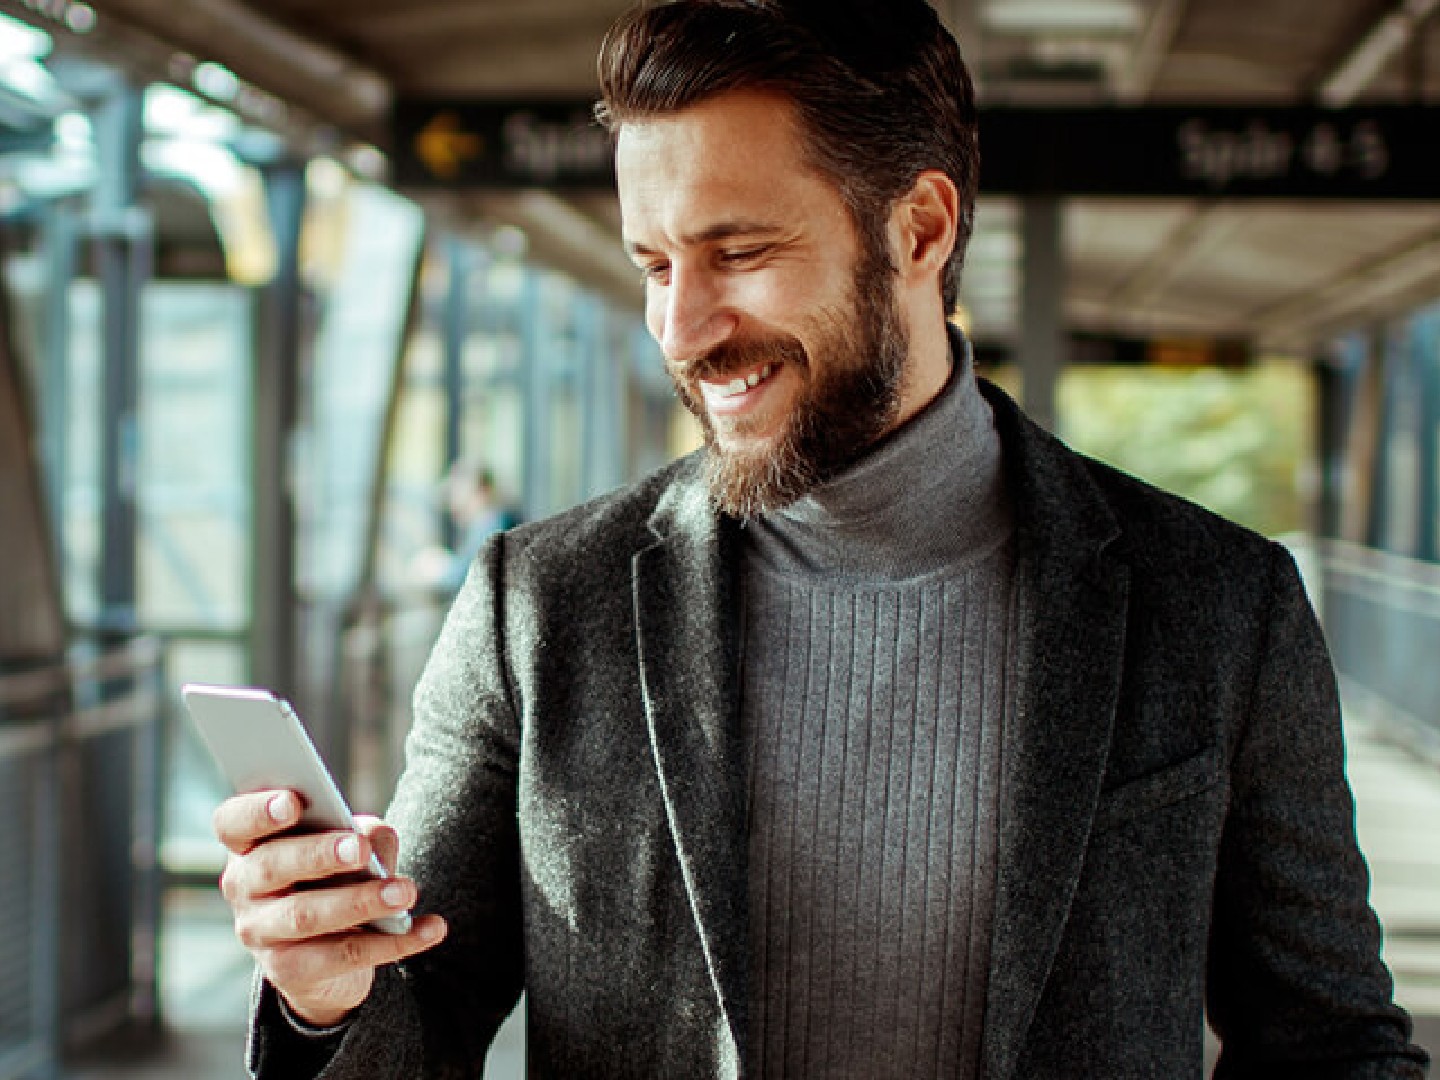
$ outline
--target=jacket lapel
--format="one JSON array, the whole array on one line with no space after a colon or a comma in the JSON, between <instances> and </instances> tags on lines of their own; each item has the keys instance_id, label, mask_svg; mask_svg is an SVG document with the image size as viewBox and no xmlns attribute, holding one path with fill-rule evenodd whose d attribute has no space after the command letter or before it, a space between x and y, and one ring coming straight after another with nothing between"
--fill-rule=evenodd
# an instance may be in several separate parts
<instances>
[{"instance_id":1,"label":"jacket lapel","mask_svg":"<svg viewBox=\"0 0 1440 1080\"><path fill-rule=\"evenodd\" d=\"M651 743L671 831L710 977L729 1028L733 1064L721 1061L725 1073L738 1074L745 1034L747 938L747 835L743 736L739 725L735 526L712 510L703 484L692 474L666 492L649 524L659 541L637 553L633 562L634 597L641 684Z\"/></svg>"},{"instance_id":2,"label":"jacket lapel","mask_svg":"<svg viewBox=\"0 0 1440 1080\"><path fill-rule=\"evenodd\" d=\"M1051 968L1078 881L1105 767L1121 681L1129 568L1102 553L1120 529L1086 471L1065 448L1023 416L1007 397L985 384L1002 438L1008 481L1016 509L1020 609L1017 710L1004 743L996 905L983 1050L986 1080L1010 1080Z\"/></svg>"}]
</instances>

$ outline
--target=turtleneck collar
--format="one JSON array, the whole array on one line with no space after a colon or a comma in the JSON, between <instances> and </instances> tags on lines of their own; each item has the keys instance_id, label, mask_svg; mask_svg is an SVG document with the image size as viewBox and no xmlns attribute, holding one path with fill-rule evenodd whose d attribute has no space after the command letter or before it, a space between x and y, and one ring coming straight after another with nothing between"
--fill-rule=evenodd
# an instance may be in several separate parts
<instances>
[{"instance_id":1,"label":"turtleneck collar","mask_svg":"<svg viewBox=\"0 0 1440 1080\"><path fill-rule=\"evenodd\" d=\"M757 567L789 574L898 581L945 571L989 553L1010 534L1011 518L1000 468L1001 447L989 405L979 392L968 341L953 330L951 377L943 390L914 417L879 442L841 474L788 507L752 521L746 529L747 554Z\"/></svg>"}]
</instances>

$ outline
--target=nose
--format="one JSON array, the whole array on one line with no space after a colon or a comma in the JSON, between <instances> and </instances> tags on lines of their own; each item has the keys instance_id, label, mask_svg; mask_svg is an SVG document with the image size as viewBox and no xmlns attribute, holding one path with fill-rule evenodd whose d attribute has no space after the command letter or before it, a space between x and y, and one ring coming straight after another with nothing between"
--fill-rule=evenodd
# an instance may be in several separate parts
<instances>
[{"instance_id":1,"label":"nose","mask_svg":"<svg viewBox=\"0 0 1440 1080\"><path fill-rule=\"evenodd\" d=\"M700 355L732 335L738 322L735 313L729 309L714 275L678 267L672 268L671 276L665 286L653 286L648 302L650 328L668 361L681 361Z\"/></svg>"}]
</instances>

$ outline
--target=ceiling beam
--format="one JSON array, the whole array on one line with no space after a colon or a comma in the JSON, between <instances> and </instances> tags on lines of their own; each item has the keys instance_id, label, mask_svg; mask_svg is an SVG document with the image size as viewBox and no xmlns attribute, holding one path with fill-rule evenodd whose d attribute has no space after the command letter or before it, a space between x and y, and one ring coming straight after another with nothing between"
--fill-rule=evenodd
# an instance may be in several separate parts
<instances>
[{"instance_id":1,"label":"ceiling beam","mask_svg":"<svg viewBox=\"0 0 1440 1080\"><path fill-rule=\"evenodd\" d=\"M1331 328L1344 327L1377 313L1395 313L1409 308L1417 296L1432 295L1440 265L1440 228L1432 228L1381 254L1348 268L1318 286L1308 286L1291 297L1250 312L1245 320L1263 341L1312 342Z\"/></svg>"},{"instance_id":2,"label":"ceiling beam","mask_svg":"<svg viewBox=\"0 0 1440 1080\"><path fill-rule=\"evenodd\" d=\"M1155 0L1149 20L1132 53L1125 68L1117 74L1115 81L1115 95L1122 104L1139 105L1149 98L1164 61L1168 59L1191 0Z\"/></svg>"},{"instance_id":3,"label":"ceiling beam","mask_svg":"<svg viewBox=\"0 0 1440 1080\"><path fill-rule=\"evenodd\" d=\"M600 291L633 312L643 310L644 293L642 276L624 253L618 236L573 203L547 192L529 191L520 193L476 195L466 200L463 215L473 223L488 226L502 224L520 228L526 235L530 257Z\"/></svg>"},{"instance_id":4,"label":"ceiling beam","mask_svg":"<svg viewBox=\"0 0 1440 1080\"><path fill-rule=\"evenodd\" d=\"M237 0L187 0L179 5L172 0L91 0L98 13L129 24L182 51L225 66L242 79L352 133L371 133L385 122L393 95L387 78L324 43L300 35Z\"/></svg>"},{"instance_id":5,"label":"ceiling beam","mask_svg":"<svg viewBox=\"0 0 1440 1080\"><path fill-rule=\"evenodd\" d=\"M1395 9L1383 15L1360 36L1357 44L1319 81L1317 96L1325 106L1337 108L1352 104L1383 71L1389 63L1415 39L1418 29L1434 12L1440 0L1404 0Z\"/></svg>"},{"instance_id":6,"label":"ceiling beam","mask_svg":"<svg viewBox=\"0 0 1440 1080\"><path fill-rule=\"evenodd\" d=\"M434 4L418 10L407 5L397 6L393 2L381 9L358 12L347 6L335 12L343 18L348 37L364 39L379 38L404 42L431 37L462 36L472 44L483 42L487 48L498 48L513 40L529 41L557 36L584 34L597 49L600 38L614 20L615 12L596 5L595 0L548 0L544 3L498 4L492 1L485 4Z\"/></svg>"},{"instance_id":7,"label":"ceiling beam","mask_svg":"<svg viewBox=\"0 0 1440 1080\"><path fill-rule=\"evenodd\" d=\"M1242 220L1223 203L1211 201L1194 204L1192 210L1153 253L1132 271L1106 300L1116 319L1130 318L1132 313L1154 306L1173 282L1206 256L1229 241L1239 229Z\"/></svg>"}]
</instances>

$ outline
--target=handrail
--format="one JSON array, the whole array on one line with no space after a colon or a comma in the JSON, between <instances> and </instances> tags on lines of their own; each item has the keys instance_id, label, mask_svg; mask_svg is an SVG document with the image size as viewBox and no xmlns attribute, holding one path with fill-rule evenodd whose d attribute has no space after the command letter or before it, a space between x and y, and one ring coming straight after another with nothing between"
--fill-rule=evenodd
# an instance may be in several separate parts
<instances>
[{"instance_id":1,"label":"handrail","mask_svg":"<svg viewBox=\"0 0 1440 1080\"><path fill-rule=\"evenodd\" d=\"M1440 669L1432 663L1440 645L1440 565L1337 540L1324 540L1316 544L1324 585L1324 627L1343 694L1352 701L1364 700L1371 705L1366 711L1389 731L1390 736L1424 758L1440 759Z\"/></svg>"},{"instance_id":2,"label":"handrail","mask_svg":"<svg viewBox=\"0 0 1440 1080\"><path fill-rule=\"evenodd\" d=\"M0 710L18 705L35 703L77 684L102 679L111 679L140 674L155 669L161 661L162 649L158 640L145 636L94 654L78 653L63 660L29 670L0 676Z\"/></svg>"},{"instance_id":3,"label":"handrail","mask_svg":"<svg viewBox=\"0 0 1440 1080\"><path fill-rule=\"evenodd\" d=\"M1317 546L1327 571L1347 574L1380 584L1393 587L1398 586L1440 603L1440 564L1416 559L1340 540L1328 539L1317 542Z\"/></svg>"}]
</instances>

